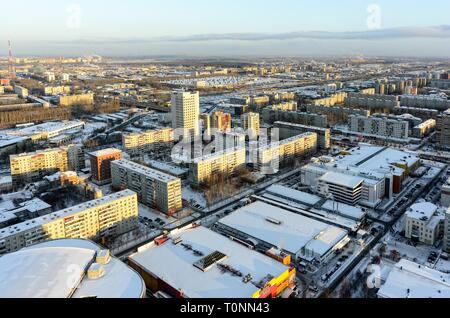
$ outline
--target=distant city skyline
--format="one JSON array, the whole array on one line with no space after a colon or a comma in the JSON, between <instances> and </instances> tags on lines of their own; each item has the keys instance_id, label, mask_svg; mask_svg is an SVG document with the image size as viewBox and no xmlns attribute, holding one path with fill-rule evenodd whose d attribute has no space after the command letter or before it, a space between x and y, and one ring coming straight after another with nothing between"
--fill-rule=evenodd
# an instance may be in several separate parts
<instances>
[{"instance_id":1,"label":"distant city skyline","mask_svg":"<svg viewBox=\"0 0 450 318\"><path fill-rule=\"evenodd\" d=\"M448 18L450 3L446 1L432 0L425 2L374 0L362 1L346 0L338 2L329 0L317 2L293 0L272 1L268 0L217 0L213 3L205 0L193 1L187 6L185 1L177 0L156 1L133 0L125 2L114 0L80 1L18 0L2 4L2 11L7 12L2 21L6 27L0 33L0 56L7 55L7 40L12 39L15 56L36 55L42 56L99 54L106 56L142 56L165 55L202 56L324 56L337 56L357 54L379 56L450 57L450 22Z\"/></svg>"}]
</instances>

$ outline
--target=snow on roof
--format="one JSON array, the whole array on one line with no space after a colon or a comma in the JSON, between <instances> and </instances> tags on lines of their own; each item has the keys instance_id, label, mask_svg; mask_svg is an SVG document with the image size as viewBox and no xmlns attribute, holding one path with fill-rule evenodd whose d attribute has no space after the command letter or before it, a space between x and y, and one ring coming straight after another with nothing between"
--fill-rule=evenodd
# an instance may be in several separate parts
<instances>
[{"instance_id":1,"label":"snow on roof","mask_svg":"<svg viewBox=\"0 0 450 318\"><path fill-rule=\"evenodd\" d=\"M95 260L96 255L102 251L101 247L90 241L79 239L60 239L46 242L29 247L15 253L8 254L0 259L0 297L9 297L32 298L36 297L47 298L65 298L69 297L78 298L90 297L105 298L140 298L145 291L145 285L141 277L133 270L118 259L111 257L110 261L104 265L105 275L98 279L90 279L84 275L85 271ZM79 278L69 279L71 275L79 275Z\"/></svg>"},{"instance_id":2,"label":"snow on roof","mask_svg":"<svg viewBox=\"0 0 450 318\"><path fill-rule=\"evenodd\" d=\"M353 189L357 187L363 183L364 179L360 177L356 177L354 176L341 173L333 172L329 172L325 174L319 179L319 180L323 181L327 183L342 186L344 187Z\"/></svg>"},{"instance_id":3,"label":"snow on roof","mask_svg":"<svg viewBox=\"0 0 450 318\"><path fill-rule=\"evenodd\" d=\"M14 253L8 254L0 258L0 298L65 298L69 297L78 284L82 276L82 272L90 263L95 255L95 251L76 248L38 248L30 250L25 250ZM76 276L71 280L68 279L68 269L75 265L74 269L78 269L78 277Z\"/></svg>"},{"instance_id":4,"label":"snow on roof","mask_svg":"<svg viewBox=\"0 0 450 318\"><path fill-rule=\"evenodd\" d=\"M109 148L107 149L100 150L93 152L89 153L90 156L100 157L104 156L113 155L120 153L122 153L122 151L118 149L113 148Z\"/></svg>"},{"instance_id":5,"label":"snow on roof","mask_svg":"<svg viewBox=\"0 0 450 318\"><path fill-rule=\"evenodd\" d=\"M14 225L0 229L0 239L13 235L20 232L29 230L63 217L68 217L76 214L91 208L95 206L109 203L121 198L129 196L136 195L136 193L132 191L127 189L117 193L94 200L72 207L61 210L50 214L35 218L31 220L27 221Z\"/></svg>"},{"instance_id":6,"label":"snow on roof","mask_svg":"<svg viewBox=\"0 0 450 318\"><path fill-rule=\"evenodd\" d=\"M322 208L328 211L337 212L341 215L348 217L352 219L359 220L363 219L365 214L360 208L342 203L335 202L330 200L327 200L322 206Z\"/></svg>"},{"instance_id":7,"label":"snow on roof","mask_svg":"<svg viewBox=\"0 0 450 318\"><path fill-rule=\"evenodd\" d=\"M409 168L419 161L419 158L409 153L394 149L391 148L375 146L361 143L358 147L349 150L349 155L341 156L337 158L335 163L341 166L345 166L350 167L354 170L359 170L359 172L368 172L380 169L392 169L396 174L401 174L405 171L395 165L407 165Z\"/></svg>"},{"instance_id":8,"label":"snow on roof","mask_svg":"<svg viewBox=\"0 0 450 318\"><path fill-rule=\"evenodd\" d=\"M378 293L379 296L385 298L450 298L450 274L445 274L436 270L425 267L407 260L403 259L393 268L388 277L385 284L381 287Z\"/></svg>"},{"instance_id":9,"label":"snow on roof","mask_svg":"<svg viewBox=\"0 0 450 318\"><path fill-rule=\"evenodd\" d=\"M178 178L169 174L167 174L155 169L147 167L125 159L121 159L123 160L117 160L112 162L112 166L116 166L132 170L133 171L141 174L151 178L157 180L164 182L170 182L174 181L179 180Z\"/></svg>"},{"instance_id":10,"label":"snow on roof","mask_svg":"<svg viewBox=\"0 0 450 318\"><path fill-rule=\"evenodd\" d=\"M316 247L314 251L319 254L323 255L347 235L346 231L298 214L293 213L266 203L257 201L236 211L228 216L218 221L219 223L274 246L280 247L284 250L292 254L298 254L301 249L315 240L320 235L327 235L327 233L335 237L335 240L320 241L315 244Z\"/></svg>"},{"instance_id":11,"label":"snow on roof","mask_svg":"<svg viewBox=\"0 0 450 318\"><path fill-rule=\"evenodd\" d=\"M296 190L280 185L274 185L265 190L269 193L273 195L279 196L296 201L297 202L306 204L312 206L316 204L321 201L321 198L318 196Z\"/></svg>"},{"instance_id":12,"label":"snow on roof","mask_svg":"<svg viewBox=\"0 0 450 318\"><path fill-rule=\"evenodd\" d=\"M421 202L423 203L418 203L411 206L407 212L407 217L419 220L425 217L428 221L434 215L437 210L437 206L432 203L426 202Z\"/></svg>"},{"instance_id":13,"label":"snow on roof","mask_svg":"<svg viewBox=\"0 0 450 318\"><path fill-rule=\"evenodd\" d=\"M219 267L215 265L204 272L193 265L204 257L216 251L220 252L226 255L221 264L228 265L241 272L245 276L250 273L255 283L264 279L269 274L274 277L278 277L287 271L288 267L264 255L251 250L221 235L203 227L198 228L178 231L173 232L170 236L171 240L179 238L183 241L176 245L171 241L158 246L153 243L136 254L130 256L130 260L144 268L150 273L173 287L182 291L185 296L191 298L249 298L260 289L251 283L244 283L242 277L235 277L228 273L223 273ZM202 252L205 256L197 256L191 251L181 245L188 244L194 249Z\"/></svg>"}]
</instances>

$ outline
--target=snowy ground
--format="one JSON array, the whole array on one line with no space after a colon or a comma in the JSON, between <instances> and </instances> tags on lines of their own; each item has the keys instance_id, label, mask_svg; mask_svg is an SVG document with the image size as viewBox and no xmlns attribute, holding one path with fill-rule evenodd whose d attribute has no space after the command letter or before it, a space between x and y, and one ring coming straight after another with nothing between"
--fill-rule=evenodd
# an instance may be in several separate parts
<instances>
[{"instance_id":1,"label":"snowy ground","mask_svg":"<svg viewBox=\"0 0 450 318\"><path fill-rule=\"evenodd\" d=\"M193 206L197 204L201 207L203 208L207 206L206 198L205 197L203 193L193 189L189 186L184 186L183 189L182 194L182 198L188 202Z\"/></svg>"}]
</instances>

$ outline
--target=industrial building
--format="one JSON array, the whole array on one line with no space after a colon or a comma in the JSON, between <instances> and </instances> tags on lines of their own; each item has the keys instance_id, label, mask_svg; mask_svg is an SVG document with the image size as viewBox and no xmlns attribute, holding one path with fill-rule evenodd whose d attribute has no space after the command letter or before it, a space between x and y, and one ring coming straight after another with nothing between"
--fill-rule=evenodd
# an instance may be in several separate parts
<instances>
[{"instance_id":1,"label":"industrial building","mask_svg":"<svg viewBox=\"0 0 450 318\"><path fill-rule=\"evenodd\" d=\"M6 228L0 229L0 254L10 253L35 244L50 240L66 238L73 238L92 239L101 237L104 238L110 236L114 237L132 230L136 228L138 223L138 212L137 195L129 189L124 191L107 196L85 203L53 213L32 219Z\"/></svg>"},{"instance_id":2,"label":"industrial building","mask_svg":"<svg viewBox=\"0 0 450 318\"><path fill-rule=\"evenodd\" d=\"M220 220L214 225L214 229L231 238L244 243L258 250L268 250L275 247L292 256L292 259L298 262L303 260L309 262L317 261L321 263L326 261L333 256L335 251L339 250L346 246L350 240L347 231L281 208L259 201L253 203L237 210L228 216Z\"/></svg>"},{"instance_id":3,"label":"industrial building","mask_svg":"<svg viewBox=\"0 0 450 318\"><path fill-rule=\"evenodd\" d=\"M403 184L407 177L419 167L420 161L418 157L392 148L375 146L368 144L361 144L357 147L343 152L339 155L335 157L324 156L319 158L313 158L310 164L303 167L301 173L302 184L311 187L314 191L319 192L319 179L326 174L331 172L343 174L352 178L352 184L360 184L353 177L358 178L363 181L361 192L361 198L359 204L373 208L377 206L383 198L392 198L394 193L400 193L403 188ZM329 194L334 194L331 190ZM340 196L336 196L337 201ZM327 177L325 181L329 181Z\"/></svg>"},{"instance_id":4,"label":"industrial building","mask_svg":"<svg viewBox=\"0 0 450 318\"><path fill-rule=\"evenodd\" d=\"M177 230L158 238L153 242L140 248L137 253L129 256L129 264L143 277L148 289L154 292L163 292L172 297L179 298L273 298L278 297L295 286L295 269L288 266L268 256L263 255L206 228L190 226L183 229Z\"/></svg>"},{"instance_id":5,"label":"industrial building","mask_svg":"<svg viewBox=\"0 0 450 318\"><path fill-rule=\"evenodd\" d=\"M130 154L143 154L147 153L151 151L155 151L162 147L170 145L174 140L174 133L173 129L167 128L162 128L138 133L124 134L122 136L122 143L124 150Z\"/></svg>"},{"instance_id":6,"label":"industrial building","mask_svg":"<svg viewBox=\"0 0 450 318\"><path fill-rule=\"evenodd\" d=\"M146 294L145 283L137 273L118 259L110 255L109 251L90 241L78 239L61 239L37 244L13 253L8 254L0 258L0 298L144 298Z\"/></svg>"},{"instance_id":7,"label":"industrial building","mask_svg":"<svg viewBox=\"0 0 450 318\"><path fill-rule=\"evenodd\" d=\"M167 214L172 214L178 211L182 208L181 183L180 179L162 172L138 164L131 161L123 159L111 162L112 186L116 189L128 189L132 190L138 194L138 200L144 204L157 209Z\"/></svg>"}]
</instances>

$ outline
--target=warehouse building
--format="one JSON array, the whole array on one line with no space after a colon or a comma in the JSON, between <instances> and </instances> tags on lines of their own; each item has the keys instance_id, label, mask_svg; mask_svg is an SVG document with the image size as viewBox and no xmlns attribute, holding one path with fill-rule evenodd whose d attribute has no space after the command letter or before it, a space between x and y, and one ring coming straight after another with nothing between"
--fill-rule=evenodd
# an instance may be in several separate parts
<instances>
[{"instance_id":1,"label":"warehouse building","mask_svg":"<svg viewBox=\"0 0 450 318\"><path fill-rule=\"evenodd\" d=\"M295 269L288 266L270 257L256 252L204 227L189 226L158 238L153 242L140 248L137 253L129 257L129 264L143 277L148 289L154 292L164 292L172 297L181 298L273 298L278 297L291 288L295 287Z\"/></svg>"},{"instance_id":2,"label":"warehouse building","mask_svg":"<svg viewBox=\"0 0 450 318\"><path fill-rule=\"evenodd\" d=\"M236 240L243 242L257 249L266 251L274 247L282 249L282 251L292 256L293 260L313 262L311 261L325 262L334 255L334 252L345 247L350 240L347 231L289 211L267 203L257 201L249 205L238 210L226 217L218 221L214 226L217 231Z\"/></svg>"}]
</instances>

